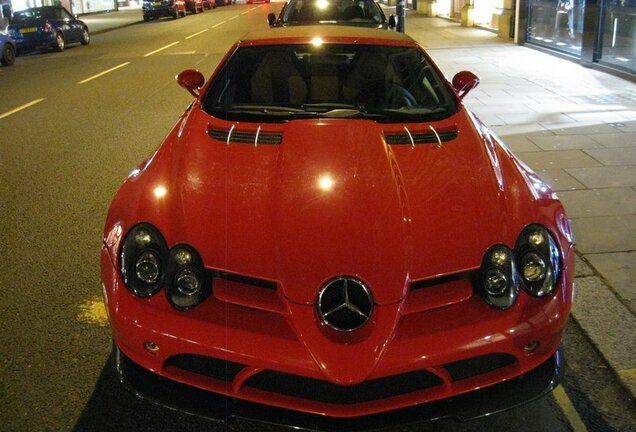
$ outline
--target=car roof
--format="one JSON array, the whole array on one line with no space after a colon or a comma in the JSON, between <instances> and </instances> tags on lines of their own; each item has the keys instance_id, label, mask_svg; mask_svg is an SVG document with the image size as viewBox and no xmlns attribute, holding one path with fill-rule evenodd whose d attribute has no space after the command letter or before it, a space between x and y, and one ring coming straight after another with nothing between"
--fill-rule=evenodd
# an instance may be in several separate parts
<instances>
[{"instance_id":1,"label":"car roof","mask_svg":"<svg viewBox=\"0 0 636 432\"><path fill-rule=\"evenodd\" d=\"M317 25L278 27L248 33L240 40L240 44L255 45L271 45L295 43L312 43L318 36L325 42L354 43L371 43L381 45L416 45L415 41L403 33L381 29L327 24Z\"/></svg>"}]
</instances>

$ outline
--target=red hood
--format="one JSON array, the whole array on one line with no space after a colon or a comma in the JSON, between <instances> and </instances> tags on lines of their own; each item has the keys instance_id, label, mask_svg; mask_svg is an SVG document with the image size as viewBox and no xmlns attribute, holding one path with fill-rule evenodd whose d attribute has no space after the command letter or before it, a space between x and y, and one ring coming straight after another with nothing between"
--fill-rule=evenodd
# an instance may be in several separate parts
<instances>
[{"instance_id":1,"label":"red hood","mask_svg":"<svg viewBox=\"0 0 636 432\"><path fill-rule=\"evenodd\" d=\"M405 131L404 125L379 124L371 121L334 119L292 121L284 124L263 124L257 133L282 132L282 144L228 143L209 137L208 128L256 133L259 125L234 123L213 119L194 106L184 127L178 125L154 158L133 181L146 181L148 201L139 198L138 214L154 214L158 225L171 245L182 242L190 243L198 249L208 267L277 282L288 299L294 303L313 304L321 286L336 276L346 275L358 277L369 286L378 305L396 303L404 297L410 281L479 267L484 251L495 242L513 244L519 228L511 216L511 201L506 196L527 199L527 188L512 187L505 195L501 164L491 142L483 140L465 111L435 125L437 130L459 129L459 136L441 144L387 145L384 133ZM167 192L162 198L155 198L150 192L158 185L166 186ZM430 132L427 124L410 125L409 133ZM507 169L516 173L514 185L521 184L517 170ZM502 165L510 167L512 163L508 158Z\"/></svg>"}]
</instances>

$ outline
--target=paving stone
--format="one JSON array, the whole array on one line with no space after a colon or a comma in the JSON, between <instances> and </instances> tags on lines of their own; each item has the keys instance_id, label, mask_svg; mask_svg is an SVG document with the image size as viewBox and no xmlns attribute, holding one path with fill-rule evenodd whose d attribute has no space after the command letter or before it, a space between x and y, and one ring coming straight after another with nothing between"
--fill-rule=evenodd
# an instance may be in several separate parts
<instances>
[{"instance_id":1,"label":"paving stone","mask_svg":"<svg viewBox=\"0 0 636 432\"><path fill-rule=\"evenodd\" d=\"M560 192L559 196L563 203L570 218L578 218L602 216L627 215L636 213L636 192L631 188L606 188L602 189L590 189Z\"/></svg>"}]
</instances>

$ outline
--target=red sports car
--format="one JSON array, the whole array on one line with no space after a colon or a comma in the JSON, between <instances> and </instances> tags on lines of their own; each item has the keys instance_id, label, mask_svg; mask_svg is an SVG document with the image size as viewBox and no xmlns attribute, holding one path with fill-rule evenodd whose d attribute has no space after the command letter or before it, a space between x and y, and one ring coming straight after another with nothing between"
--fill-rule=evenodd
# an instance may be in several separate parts
<instances>
[{"instance_id":1,"label":"red sports car","mask_svg":"<svg viewBox=\"0 0 636 432\"><path fill-rule=\"evenodd\" d=\"M402 33L341 26L281 27L251 34L232 47L207 82L199 71L185 70L176 78L195 98L158 150L131 173L116 195L107 216L101 254L101 274L115 346L115 359L120 379L142 396L189 411L222 418L245 417L264 421L344 430L448 416L470 418L517 405L552 390L561 369L559 346L571 306L574 256L570 223L556 194L463 106L462 99L480 80L470 72L459 72L449 84L423 48Z\"/></svg>"}]
</instances>

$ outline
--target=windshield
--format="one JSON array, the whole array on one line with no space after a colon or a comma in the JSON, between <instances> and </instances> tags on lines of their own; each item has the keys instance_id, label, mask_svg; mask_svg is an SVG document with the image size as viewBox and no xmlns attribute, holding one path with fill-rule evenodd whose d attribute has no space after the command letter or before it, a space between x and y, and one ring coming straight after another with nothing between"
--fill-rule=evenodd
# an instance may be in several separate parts
<instances>
[{"instance_id":1,"label":"windshield","mask_svg":"<svg viewBox=\"0 0 636 432\"><path fill-rule=\"evenodd\" d=\"M291 0L284 10L281 19L283 24L332 23L377 27L385 24L385 17L382 11L373 0Z\"/></svg>"},{"instance_id":2,"label":"windshield","mask_svg":"<svg viewBox=\"0 0 636 432\"><path fill-rule=\"evenodd\" d=\"M419 49L411 47L347 44L323 44L319 46L301 44L247 47L238 48L229 59L203 98L203 109L214 117L240 121L276 122L304 118L367 118L382 122L431 121L448 117L456 111L455 99Z\"/></svg>"}]
</instances>

